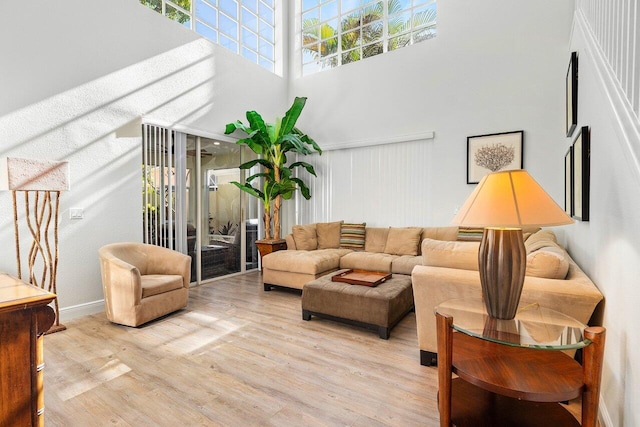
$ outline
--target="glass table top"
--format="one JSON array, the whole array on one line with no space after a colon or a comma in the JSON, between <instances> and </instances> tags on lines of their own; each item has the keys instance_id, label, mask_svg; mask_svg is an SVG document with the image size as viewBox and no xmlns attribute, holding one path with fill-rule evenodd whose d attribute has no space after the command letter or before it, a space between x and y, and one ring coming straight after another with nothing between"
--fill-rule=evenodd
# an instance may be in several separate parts
<instances>
[{"instance_id":1,"label":"glass table top","mask_svg":"<svg viewBox=\"0 0 640 427\"><path fill-rule=\"evenodd\" d=\"M589 340L584 337L583 333L586 326L573 318L557 311L545 308L536 303L529 304L525 303L521 304L514 319L510 320L505 320L489 317L482 300L468 299L455 299L446 301L435 308L435 312L452 316L454 330L485 340L507 345L522 347L556 350L565 350L582 348L590 344Z\"/></svg>"}]
</instances>

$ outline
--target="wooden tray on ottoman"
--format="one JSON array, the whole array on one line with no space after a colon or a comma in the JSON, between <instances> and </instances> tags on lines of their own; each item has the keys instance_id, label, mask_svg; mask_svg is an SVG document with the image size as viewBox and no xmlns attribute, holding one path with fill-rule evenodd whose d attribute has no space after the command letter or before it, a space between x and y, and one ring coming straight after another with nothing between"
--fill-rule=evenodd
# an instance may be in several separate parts
<instances>
[{"instance_id":1,"label":"wooden tray on ottoman","mask_svg":"<svg viewBox=\"0 0 640 427\"><path fill-rule=\"evenodd\" d=\"M354 285L360 285L364 286L375 287L384 282L392 277L391 273L355 269L351 269L332 276L331 280L335 282L342 282Z\"/></svg>"}]
</instances>

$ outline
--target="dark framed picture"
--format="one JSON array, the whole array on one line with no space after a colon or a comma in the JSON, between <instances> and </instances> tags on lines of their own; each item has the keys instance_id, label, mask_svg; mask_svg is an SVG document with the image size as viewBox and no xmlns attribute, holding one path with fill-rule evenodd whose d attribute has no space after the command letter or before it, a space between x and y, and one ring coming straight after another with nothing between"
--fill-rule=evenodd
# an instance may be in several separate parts
<instances>
[{"instance_id":1,"label":"dark framed picture","mask_svg":"<svg viewBox=\"0 0 640 427\"><path fill-rule=\"evenodd\" d=\"M524 131L516 131L474 136L467 137L467 184L476 184L488 173L500 170L523 169L523 137Z\"/></svg>"},{"instance_id":2,"label":"dark framed picture","mask_svg":"<svg viewBox=\"0 0 640 427\"><path fill-rule=\"evenodd\" d=\"M565 200L564 207L565 211L569 216L573 216L573 152L573 148L574 147L570 146L565 156Z\"/></svg>"},{"instance_id":3,"label":"dark framed picture","mask_svg":"<svg viewBox=\"0 0 640 427\"><path fill-rule=\"evenodd\" d=\"M577 112L578 90L578 59L577 52L572 52L566 77L566 136L570 137L573 133L577 125Z\"/></svg>"},{"instance_id":4,"label":"dark framed picture","mask_svg":"<svg viewBox=\"0 0 640 427\"><path fill-rule=\"evenodd\" d=\"M586 126L582 126L572 146L572 183L573 181L572 214L573 218L583 221L589 221L589 203L590 181L590 129Z\"/></svg>"}]
</instances>

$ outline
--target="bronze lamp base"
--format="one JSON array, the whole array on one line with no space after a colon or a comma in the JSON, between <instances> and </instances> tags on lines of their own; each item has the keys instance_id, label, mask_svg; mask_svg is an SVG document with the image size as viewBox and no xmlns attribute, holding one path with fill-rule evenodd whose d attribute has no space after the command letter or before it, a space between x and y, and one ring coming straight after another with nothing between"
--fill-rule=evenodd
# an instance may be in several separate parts
<instances>
[{"instance_id":1,"label":"bronze lamp base","mask_svg":"<svg viewBox=\"0 0 640 427\"><path fill-rule=\"evenodd\" d=\"M480 279L484 302L489 316L499 319L514 319L522 291L526 267L526 254L522 230L518 228L508 228L488 227L484 229L478 255Z\"/></svg>"}]
</instances>

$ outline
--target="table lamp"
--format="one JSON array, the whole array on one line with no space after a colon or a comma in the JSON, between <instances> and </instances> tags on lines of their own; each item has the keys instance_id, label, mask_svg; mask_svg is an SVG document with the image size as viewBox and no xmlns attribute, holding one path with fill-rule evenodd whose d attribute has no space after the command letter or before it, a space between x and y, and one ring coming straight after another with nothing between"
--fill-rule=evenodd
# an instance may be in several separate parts
<instances>
[{"instance_id":1,"label":"table lamp","mask_svg":"<svg viewBox=\"0 0 640 427\"><path fill-rule=\"evenodd\" d=\"M514 319L522 291L526 267L526 255L522 230L522 226L553 226L570 224L574 222L562 209L525 170L510 170L490 173L483 178L452 220L453 225L484 228L478 256L480 279L484 302L489 316L499 319Z\"/></svg>"},{"instance_id":2,"label":"table lamp","mask_svg":"<svg viewBox=\"0 0 640 427\"><path fill-rule=\"evenodd\" d=\"M24 280L34 285L53 293L57 292L56 280L58 263L58 217L60 192L69 190L69 162L16 158L1 158L0 163L0 190L9 190L12 194L14 221L14 228L18 278L23 279L21 254L19 230L19 218L17 192L24 193L24 215L27 227L31 235L32 239L26 258L28 269L28 277ZM66 329L64 325L60 325L58 298L54 298L55 322L47 333L55 332ZM51 229L53 225L53 234Z\"/></svg>"}]
</instances>

